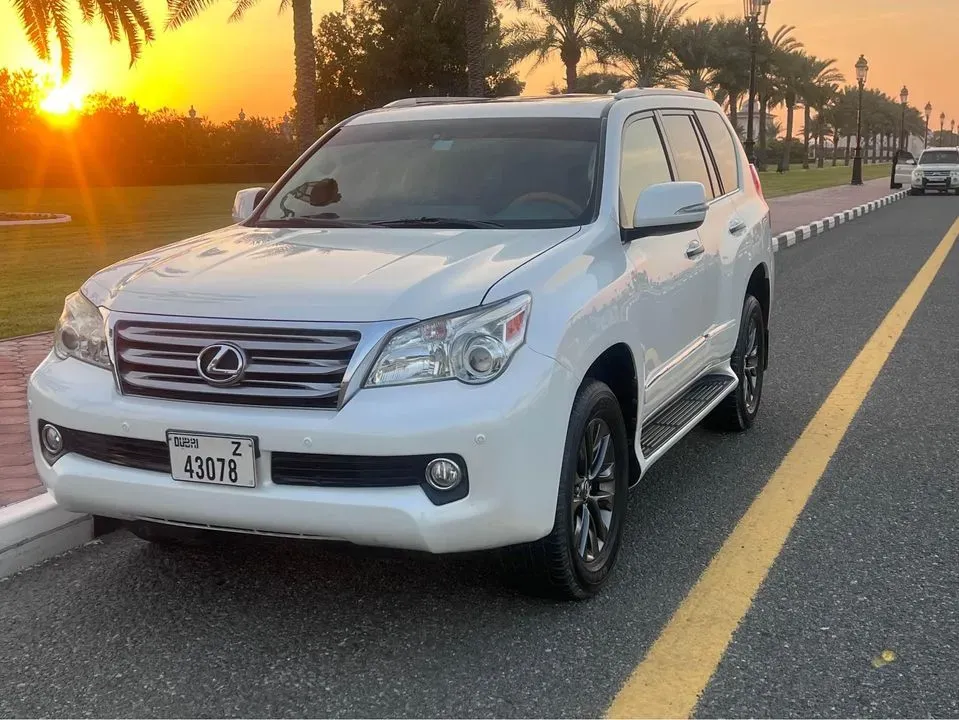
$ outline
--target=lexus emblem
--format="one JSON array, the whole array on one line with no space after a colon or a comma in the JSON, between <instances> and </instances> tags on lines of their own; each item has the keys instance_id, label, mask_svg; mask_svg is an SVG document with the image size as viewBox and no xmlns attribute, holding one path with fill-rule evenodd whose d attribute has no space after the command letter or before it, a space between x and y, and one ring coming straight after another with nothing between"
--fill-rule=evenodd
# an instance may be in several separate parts
<instances>
[{"instance_id":1,"label":"lexus emblem","mask_svg":"<svg viewBox=\"0 0 959 720\"><path fill-rule=\"evenodd\" d=\"M247 364L247 356L241 348L231 343L218 343L204 348L197 356L197 368L200 375L207 383L216 386L229 386L238 383L243 377Z\"/></svg>"}]
</instances>

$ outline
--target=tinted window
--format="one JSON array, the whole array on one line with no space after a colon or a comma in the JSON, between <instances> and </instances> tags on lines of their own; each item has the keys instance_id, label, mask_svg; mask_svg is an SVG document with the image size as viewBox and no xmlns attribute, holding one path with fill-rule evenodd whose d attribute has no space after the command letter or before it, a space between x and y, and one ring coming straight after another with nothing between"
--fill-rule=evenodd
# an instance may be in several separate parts
<instances>
[{"instance_id":1,"label":"tinted window","mask_svg":"<svg viewBox=\"0 0 959 720\"><path fill-rule=\"evenodd\" d=\"M684 115L668 116L663 119L664 128L674 160L677 179L681 181L699 182L704 185L707 198L715 197L700 143L690 117Z\"/></svg>"},{"instance_id":2,"label":"tinted window","mask_svg":"<svg viewBox=\"0 0 959 720\"><path fill-rule=\"evenodd\" d=\"M598 184L596 173L601 128L599 118L477 118L412 121L346 125L308 158L256 219L259 224L320 222L381 223L427 217L493 223L507 227L552 227L582 224L591 220Z\"/></svg>"},{"instance_id":3,"label":"tinted window","mask_svg":"<svg viewBox=\"0 0 959 720\"><path fill-rule=\"evenodd\" d=\"M725 121L719 114L711 112L697 113L717 166L725 194L733 191L739 188L737 156L736 147Z\"/></svg>"},{"instance_id":4,"label":"tinted window","mask_svg":"<svg viewBox=\"0 0 959 720\"><path fill-rule=\"evenodd\" d=\"M664 148L654 120L650 118L644 118L629 124L624 132L621 165L620 194L620 209L621 223L623 227L632 227L632 218L636 203L641 192L651 185L671 181L672 179Z\"/></svg>"}]
</instances>

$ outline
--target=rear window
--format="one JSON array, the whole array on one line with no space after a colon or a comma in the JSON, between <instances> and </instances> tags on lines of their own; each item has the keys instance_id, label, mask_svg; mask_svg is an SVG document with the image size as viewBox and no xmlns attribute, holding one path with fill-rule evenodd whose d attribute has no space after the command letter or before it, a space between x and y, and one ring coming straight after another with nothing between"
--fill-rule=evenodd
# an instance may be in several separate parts
<instances>
[{"instance_id":1,"label":"rear window","mask_svg":"<svg viewBox=\"0 0 959 720\"><path fill-rule=\"evenodd\" d=\"M698 116L719 171L724 193L730 193L739 188L738 167L736 149L731 135L725 121L718 113L710 112L697 112Z\"/></svg>"},{"instance_id":2,"label":"rear window","mask_svg":"<svg viewBox=\"0 0 959 720\"><path fill-rule=\"evenodd\" d=\"M940 149L938 150L929 150L922 153L920 160L920 164L959 164L959 151L955 150L946 150Z\"/></svg>"}]
</instances>

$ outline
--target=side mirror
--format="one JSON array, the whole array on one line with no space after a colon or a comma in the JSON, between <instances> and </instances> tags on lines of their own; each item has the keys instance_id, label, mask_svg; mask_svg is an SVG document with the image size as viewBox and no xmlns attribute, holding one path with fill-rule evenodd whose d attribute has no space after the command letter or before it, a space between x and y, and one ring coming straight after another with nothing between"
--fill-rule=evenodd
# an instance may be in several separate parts
<instances>
[{"instance_id":1,"label":"side mirror","mask_svg":"<svg viewBox=\"0 0 959 720\"><path fill-rule=\"evenodd\" d=\"M258 187L259 188L250 188L239 191L236 195L232 211L232 217L235 222L242 222L251 216L256 206L260 203L267 193L267 189Z\"/></svg>"},{"instance_id":2,"label":"side mirror","mask_svg":"<svg viewBox=\"0 0 959 720\"><path fill-rule=\"evenodd\" d=\"M649 186L639 194L633 215L633 228L624 230L625 240L632 240L643 236L667 234L696 229L704 223L708 209L707 200L704 185L698 182L668 182Z\"/></svg>"},{"instance_id":3,"label":"side mirror","mask_svg":"<svg viewBox=\"0 0 959 720\"><path fill-rule=\"evenodd\" d=\"M916 162L914 159L910 158L906 158L901 161L904 165L912 166L916 166Z\"/></svg>"}]
</instances>

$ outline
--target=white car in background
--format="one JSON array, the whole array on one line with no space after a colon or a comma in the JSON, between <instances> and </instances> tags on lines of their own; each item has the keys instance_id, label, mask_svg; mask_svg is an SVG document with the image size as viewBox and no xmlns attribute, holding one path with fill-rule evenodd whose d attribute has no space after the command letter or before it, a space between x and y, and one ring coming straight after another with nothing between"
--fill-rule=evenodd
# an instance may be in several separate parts
<instances>
[{"instance_id":1,"label":"white car in background","mask_svg":"<svg viewBox=\"0 0 959 720\"><path fill-rule=\"evenodd\" d=\"M201 540L213 530L339 540L441 553L500 548L516 578L538 592L580 599L598 591L614 566L626 525L627 493L664 454L703 419L725 432L749 429L760 410L774 288L774 261L769 216L757 175L721 108L701 94L648 88L607 95L492 100L413 99L351 117L325 134L269 191L256 188L237 194L234 225L134 257L98 272L66 300L52 352L31 376L29 394L33 446L41 479L62 508L125 520L139 537L161 543Z\"/></svg>"},{"instance_id":2,"label":"white car in background","mask_svg":"<svg viewBox=\"0 0 959 720\"><path fill-rule=\"evenodd\" d=\"M931 148L923 151L916 166L911 172L910 195L922 195L928 192L948 193L953 192L959 195L959 148Z\"/></svg>"},{"instance_id":3,"label":"white car in background","mask_svg":"<svg viewBox=\"0 0 959 720\"><path fill-rule=\"evenodd\" d=\"M916 160L911 152L904 150L899 153L894 169L894 174L890 189L899 189L906 185L911 187L912 181L912 174L917 165Z\"/></svg>"}]
</instances>

